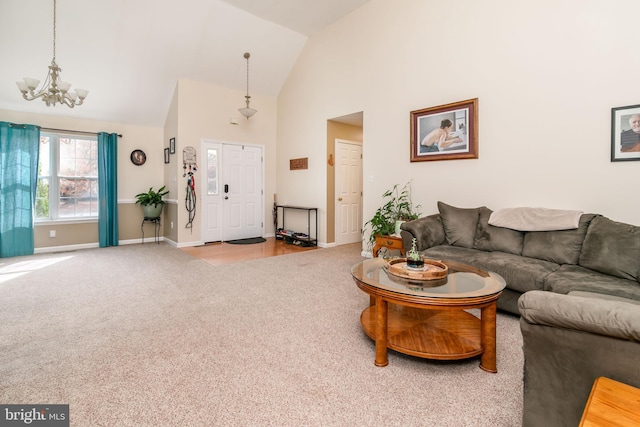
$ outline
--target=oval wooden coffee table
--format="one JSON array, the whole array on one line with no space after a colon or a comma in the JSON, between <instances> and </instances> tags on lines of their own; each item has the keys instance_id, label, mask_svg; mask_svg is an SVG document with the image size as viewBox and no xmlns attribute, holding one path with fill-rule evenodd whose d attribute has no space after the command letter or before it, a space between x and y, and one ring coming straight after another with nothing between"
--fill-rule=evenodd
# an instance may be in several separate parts
<instances>
[{"instance_id":1,"label":"oval wooden coffee table","mask_svg":"<svg viewBox=\"0 0 640 427\"><path fill-rule=\"evenodd\" d=\"M480 355L480 368L491 373L497 372L496 359L496 302L505 287L505 280L497 274L459 263L441 260L450 269L447 278L430 281L415 281L399 277L387 272L385 259L375 258L356 263L351 269L352 277L359 288L370 295L370 305L360 314L364 332L376 342L375 366L384 366L388 364L387 348L406 354L429 359L454 360L470 358ZM480 309L480 319L466 310Z\"/></svg>"}]
</instances>

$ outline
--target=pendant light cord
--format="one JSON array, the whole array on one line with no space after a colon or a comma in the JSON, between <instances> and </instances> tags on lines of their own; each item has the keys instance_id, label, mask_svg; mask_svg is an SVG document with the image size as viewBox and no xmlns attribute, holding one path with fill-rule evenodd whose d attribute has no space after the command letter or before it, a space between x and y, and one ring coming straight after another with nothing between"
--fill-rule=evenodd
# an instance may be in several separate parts
<instances>
[{"instance_id":1,"label":"pendant light cord","mask_svg":"<svg viewBox=\"0 0 640 427\"><path fill-rule=\"evenodd\" d=\"M55 62L56 56L56 0L54 0L53 3L53 62Z\"/></svg>"},{"instance_id":2,"label":"pendant light cord","mask_svg":"<svg viewBox=\"0 0 640 427\"><path fill-rule=\"evenodd\" d=\"M247 93L246 94L248 98L249 94L249 62L250 54L249 52L245 52L244 54L244 58L246 58L246 62L247 62L246 67L247 73L246 71L246 76L247 84L246 82L247 89Z\"/></svg>"}]
</instances>

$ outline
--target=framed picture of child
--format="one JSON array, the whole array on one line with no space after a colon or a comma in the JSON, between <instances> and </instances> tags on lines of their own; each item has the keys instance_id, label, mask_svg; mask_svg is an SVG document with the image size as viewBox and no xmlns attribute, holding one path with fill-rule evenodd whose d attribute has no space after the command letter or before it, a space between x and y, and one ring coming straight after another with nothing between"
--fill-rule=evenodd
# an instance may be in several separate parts
<instances>
[{"instance_id":1,"label":"framed picture of child","mask_svg":"<svg viewBox=\"0 0 640 427\"><path fill-rule=\"evenodd\" d=\"M478 98L473 99L417 110L410 112L410 162L461 159L478 159Z\"/></svg>"}]
</instances>

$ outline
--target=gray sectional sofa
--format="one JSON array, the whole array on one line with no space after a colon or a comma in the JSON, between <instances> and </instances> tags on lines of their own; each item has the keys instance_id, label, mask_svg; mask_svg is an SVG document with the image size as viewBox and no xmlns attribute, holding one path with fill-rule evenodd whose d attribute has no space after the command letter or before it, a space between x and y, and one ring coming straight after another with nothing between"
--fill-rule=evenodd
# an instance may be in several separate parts
<instances>
[{"instance_id":1,"label":"gray sectional sofa","mask_svg":"<svg viewBox=\"0 0 640 427\"><path fill-rule=\"evenodd\" d=\"M524 364L523 389L523 427L565 427L578 425L595 379L602 376L640 388L640 282L640 227L613 221L601 215L584 214L579 217L576 228L564 230L523 232L489 225L491 210L485 207L462 209L439 202L439 213L402 224L402 234L404 248L409 248L414 237L420 251L427 257L461 262L496 272L505 278L507 287L497 304L501 310L520 315L520 326L523 338Z\"/></svg>"},{"instance_id":2,"label":"gray sectional sofa","mask_svg":"<svg viewBox=\"0 0 640 427\"><path fill-rule=\"evenodd\" d=\"M580 216L578 227L574 229L549 231L521 231L490 225L489 221L492 211L486 207L470 208L459 208L438 201L438 213L401 224L401 234L404 246L408 251L415 237L418 250L428 258L449 260L464 263L500 274L507 282L506 288L497 303L498 309L519 315L518 298L527 291L538 290L567 294L572 291L585 291L640 300L640 227L613 221L603 216L594 214L584 214Z\"/></svg>"}]
</instances>

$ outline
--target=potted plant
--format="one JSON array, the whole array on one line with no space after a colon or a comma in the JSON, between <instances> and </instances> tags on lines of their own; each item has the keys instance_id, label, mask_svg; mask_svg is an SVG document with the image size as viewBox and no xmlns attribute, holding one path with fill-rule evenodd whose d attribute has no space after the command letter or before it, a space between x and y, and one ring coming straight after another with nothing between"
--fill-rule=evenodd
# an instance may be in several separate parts
<instances>
[{"instance_id":1,"label":"potted plant","mask_svg":"<svg viewBox=\"0 0 640 427\"><path fill-rule=\"evenodd\" d=\"M161 198L170 192L165 190L165 186L163 186L156 191L155 192L151 186L148 191L144 193L140 193L136 195L136 204L141 204L145 218L152 219L158 218L161 214L164 202Z\"/></svg>"},{"instance_id":2,"label":"potted plant","mask_svg":"<svg viewBox=\"0 0 640 427\"><path fill-rule=\"evenodd\" d=\"M363 232L370 228L369 241L372 246L376 242L376 236L386 236L399 233L399 226L402 222L417 219L419 216L418 210L420 206L414 206L411 197L411 180L401 188L396 184L391 189L386 191L382 196L384 204L377 209L373 217L364 224Z\"/></svg>"},{"instance_id":3,"label":"potted plant","mask_svg":"<svg viewBox=\"0 0 640 427\"><path fill-rule=\"evenodd\" d=\"M422 256L418 251L416 245L416 238L412 238L412 245L411 249L407 252L406 256L407 260L407 268L417 269L421 270L424 266L424 260Z\"/></svg>"}]
</instances>

